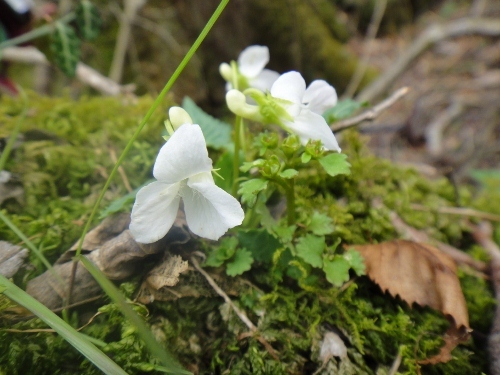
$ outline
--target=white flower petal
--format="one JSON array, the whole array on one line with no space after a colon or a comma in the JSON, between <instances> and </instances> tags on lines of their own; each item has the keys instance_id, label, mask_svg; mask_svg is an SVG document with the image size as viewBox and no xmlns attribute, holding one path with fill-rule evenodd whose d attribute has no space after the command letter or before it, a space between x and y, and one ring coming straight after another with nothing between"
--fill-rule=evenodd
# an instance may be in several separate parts
<instances>
[{"instance_id":1,"label":"white flower petal","mask_svg":"<svg viewBox=\"0 0 500 375\"><path fill-rule=\"evenodd\" d=\"M302 99L302 104L308 104L308 108L312 111L320 115L321 115L328 109L335 106L338 98L335 89L324 80L315 80L310 84L306 90Z\"/></svg>"},{"instance_id":2,"label":"white flower petal","mask_svg":"<svg viewBox=\"0 0 500 375\"><path fill-rule=\"evenodd\" d=\"M279 73L268 69L263 69L255 78L249 79L249 86L260 90L265 92L270 90L275 81L280 77Z\"/></svg>"},{"instance_id":3,"label":"white flower petal","mask_svg":"<svg viewBox=\"0 0 500 375\"><path fill-rule=\"evenodd\" d=\"M238 58L238 67L241 74L248 78L254 78L263 70L265 66L269 61L269 49L265 46L261 46L255 45L248 47L242 51Z\"/></svg>"},{"instance_id":4,"label":"white flower petal","mask_svg":"<svg viewBox=\"0 0 500 375\"><path fill-rule=\"evenodd\" d=\"M219 239L228 229L241 224L244 218L244 213L239 202L229 194L214 184L212 176L208 173L203 173L189 178L187 186L182 188L181 193L183 198L186 220L191 231L199 236L210 239L215 240Z\"/></svg>"},{"instance_id":5,"label":"white flower petal","mask_svg":"<svg viewBox=\"0 0 500 375\"><path fill-rule=\"evenodd\" d=\"M184 124L176 130L166 143L160 150L154 166L153 173L156 179L164 183L170 184L178 182L198 173L211 171L212 167L212 162L208 155L205 139L199 125Z\"/></svg>"},{"instance_id":6,"label":"white flower petal","mask_svg":"<svg viewBox=\"0 0 500 375\"><path fill-rule=\"evenodd\" d=\"M309 140L320 140L326 150L334 150L340 152L341 150L333 133L323 117L311 111L307 108L304 108L299 115L300 116L295 117L294 122L286 121L285 126L292 132L298 135L303 145L306 145Z\"/></svg>"},{"instance_id":7,"label":"white flower petal","mask_svg":"<svg viewBox=\"0 0 500 375\"><path fill-rule=\"evenodd\" d=\"M144 187L137 193L136 200L133 207L131 216L130 231L135 240L140 243L152 243L157 241L165 236L173 224L177 215L180 199L178 193L180 184L173 184L169 185L156 181Z\"/></svg>"},{"instance_id":8,"label":"white flower petal","mask_svg":"<svg viewBox=\"0 0 500 375\"><path fill-rule=\"evenodd\" d=\"M306 87L304 79L298 72L293 71L281 75L272 86L270 92L273 97L289 101L294 104L285 107L291 116L295 117L300 112L300 108L302 104L302 100Z\"/></svg>"}]
</instances>

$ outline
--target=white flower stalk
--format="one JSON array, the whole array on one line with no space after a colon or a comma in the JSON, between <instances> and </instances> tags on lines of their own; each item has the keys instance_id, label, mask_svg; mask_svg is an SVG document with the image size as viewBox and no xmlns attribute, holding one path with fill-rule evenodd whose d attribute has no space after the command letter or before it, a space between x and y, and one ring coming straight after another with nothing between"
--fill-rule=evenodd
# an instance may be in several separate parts
<instances>
[{"instance_id":1,"label":"white flower stalk","mask_svg":"<svg viewBox=\"0 0 500 375\"><path fill-rule=\"evenodd\" d=\"M224 79L228 82L226 87L228 91L233 88L233 84L237 82L238 89L243 90L250 87L265 91L269 90L274 82L278 79L280 73L264 68L269 61L269 49L265 46L254 45L248 47L241 52L239 56L236 64L232 64L222 63L219 68L220 73Z\"/></svg>"},{"instance_id":2,"label":"white flower stalk","mask_svg":"<svg viewBox=\"0 0 500 375\"><path fill-rule=\"evenodd\" d=\"M239 202L229 194L215 185L212 175L212 161L208 156L205 139L199 125L187 123L179 125L178 121L190 119L186 112L182 113L176 110L179 116L170 116L173 127L177 129L171 136L167 142L160 150L153 169L153 174L157 181L151 183L144 187L138 192L131 216L130 232L138 243L151 243L157 241L165 236L175 221L181 199L183 200L187 223L191 231L199 236L213 240L219 239L228 229L241 224L244 218L244 213Z\"/></svg>"},{"instance_id":3,"label":"white flower stalk","mask_svg":"<svg viewBox=\"0 0 500 375\"><path fill-rule=\"evenodd\" d=\"M279 125L289 132L297 134L303 145L307 144L309 140L320 140L326 150L341 151L337 141L322 114L328 109L336 105L337 101L337 95L335 89L325 81L321 80L313 81L307 88L304 80L300 73L292 71L281 75L271 87L270 93L265 94L256 90L248 89L243 93L236 90L230 90L226 95L226 101L230 110L239 116L266 123L274 123ZM251 105L246 100L245 93L254 99L258 106Z\"/></svg>"}]
</instances>

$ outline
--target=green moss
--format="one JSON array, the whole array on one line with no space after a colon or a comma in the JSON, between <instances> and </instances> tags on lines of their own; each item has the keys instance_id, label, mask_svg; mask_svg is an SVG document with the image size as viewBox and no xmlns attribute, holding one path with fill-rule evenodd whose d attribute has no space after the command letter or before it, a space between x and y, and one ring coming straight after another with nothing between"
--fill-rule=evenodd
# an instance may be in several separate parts
<instances>
[{"instance_id":1,"label":"green moss","mask_svg":"<svg viewBox=\"0 0 500 375\"><path fill-rule=\"evenodd\" d=\"M338 368L353 374L373 374L386 372L398 354L402 355L401 374L417 373L418 361L437 352L448 324L442 315L428 308L409 305L384 293L366 277L358 277L342 289L332 287L321 272L302 264L306 276L298 268L294 280L281 268L293 256L282 248L273 271L266 257L259 258L254 268L243 275L246 280L235 288L240 295L233 297L259 327L259 332L278 354L278 362L254 335L240 336L249 330L219 297L185 298L168 302L155 302L151 306L133 305L151 326L156 337L167 345L187 368L200 373L263 374L295 374L312 373L321 366L318 345L326 331L338 332L347 346L348 358L329 363L325 372ZM113 164L112 149L118 156L152 102L150 98L141 98L134 104L110 98L84 99L75 102L67 98L43 98L30 94L30 115L23 124L24 139L8 162L7 169L15 174L25 189L25 201L8 200L1 205L13 222L53 260L78 238L84 221ZM485 258L484 252L470 241L466 217L439 214L437 208L455 205L455 193L452 185L444 179L428 181L414 171L397 167L368 153L361 138L353 131L345 134L346 150L352 165L352 175L332 178L320 168L301 169L296 186L297 207L300 224L288 237L303 235L307 230L306 221L316 212L329 215L334 232L325 235L326 246L331 250L339 241L343 244L377 243L398 237L389 218L389 211L394 211L410 225L427 231L435 238L457 245L477 258ZM98 371L55 334L46 332L29 333L0 330L0 370L7 374L94 374ZM100 313L83 332L102 342L104 351L130 374L159 373L155 368L156 364L115 305L98 306ZM131 186L135 188L150 178L151 168L162 139L164 113L158 111L134 145L123 166ZM494 299L487 281L461 271L460 278L469 309L471 328L486 335L494 310ZM424 374L467 374L487 372L485 348L472 339L453 351L453 360L446 364L421 367ZM4 137L13 126L20 111L20 104L4 97L0 104L0 120ZM488 205L495 193L484 191L474 198L467 189L460 189L460 200L480 209L499 210ZM5 309L12 306L0 302L4 327L20 329L46 328L39 320L13 321ZM108 192L104 205L126 193L122 180L117 176ZM16 279L19 284L43 271L42 265L32 258L33 268L22 272ZM73 326L85 324L93 313L81 310L72 317ZM122 285L122 290L132 299L139 280ZM0 238L14 242L19 240L1 223ZM425 206L425 211L414 210L413 203Z\"/></svg>"}]
</instances>

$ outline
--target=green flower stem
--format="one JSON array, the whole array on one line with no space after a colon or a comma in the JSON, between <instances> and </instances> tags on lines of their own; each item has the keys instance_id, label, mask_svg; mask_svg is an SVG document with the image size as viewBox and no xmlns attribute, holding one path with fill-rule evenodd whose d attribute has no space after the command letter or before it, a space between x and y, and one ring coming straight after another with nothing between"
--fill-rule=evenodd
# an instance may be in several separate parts
<instances>
[{"instance_id":1,"label":"green flower stem","mask_svg":"<svg viewBox=\"0 0 500 375\"><path fill-rule=\"evenodd\" d=\"M235 123L234 147L233 168L233 178L232 195L235 196L237 195L239 181L240 153L240 147L241 149L240 143L241 139L240 135L242 130L243 124L243 120L241 116L236 116Z\"/></svg>"},{"instance_id":2,"label":"green flower stem","mask_svg":"<svg viewBox=\"0 0 500 375\"><path fill-rule=\"evenodd\" d=\"M72 22L75 18L75 13L71 12L63 17L56 21L37 28L29 32L23 34L18 37L6 40L0 44L0 50L8 47L17 45L25 43L29 41L48 34L52 33L58 23L64 23L66 24Z\"/></svg>"},{"instance_id":3,"label":"green flower stem","mask_svg":"<svg viewBox=\"0 0 500 375\"><path fill-rule=\"evenodd\" d=\"M161 103L185 67L189 62L213 26L230 0L221 0L219 5L179 65L141 122L139 126L126 146L114 166L101 192L86 223L81 235L76 252L76 258L80 255L84 238L89 229L92 222L99 208L101 202L107 190L119 167L125 158L140 133L149 120L152 115Z\"/></svg>"},{"instance_id":4,"label":"green flower stem","mask_svg":"<svg viewBox=\"0 0 500 375\"><path fill-rule=\"evenodd\" d=\"M295 181L292 177L292 179L288 180L288 189L284 190L286 191L287 207L287 213L288 225L290 226L295 224L296 223L295 214L295 191L294 187L295 185Z\"/></svg>"},{"instance_id":5,"label":"green flower stem","mask_svg":"<svg viewBox=\"0 0 500 375\"><path fill-rule=\"evenodd\" d=\"M23 100L23 107L20 115L18 119L3 151L0 156L0 172L4 169L7 159L13 147L19 133L22 125L26 117L28 109L28 99L26 94L23 89L19 90L21 96Z\"/></svg>"},{"instance_id":6,"label":"green flower stem","mask_svg":"<svg viewBox=\"0 0 500 375\"><path fill-rule=\"evenodd\" d=\"M295 182L294 178L287 180L276 177L270 180L274 182L281 186L285 191L285 195L287 203L287 224L290 226L295 224L295 188L294 190Z\"/></svg>"}]
</instances>

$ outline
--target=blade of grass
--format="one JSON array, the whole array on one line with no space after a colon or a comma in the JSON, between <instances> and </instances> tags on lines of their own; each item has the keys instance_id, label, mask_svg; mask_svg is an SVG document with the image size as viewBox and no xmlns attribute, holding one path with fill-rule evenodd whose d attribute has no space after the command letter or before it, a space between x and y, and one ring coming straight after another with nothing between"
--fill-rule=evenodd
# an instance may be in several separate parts
<instances>
[{"instance_id":1,"label":"blade of grass","mask_svg":"<svg viewBox=\"0 0 500 375\"><path fill-rule=\"evenodd\" d=\"M101 351L97 348L83 335L78 332L51 311L45 306L8 280L5 276L0 275L0 292L4 294L9 298L18 304L28 309L36 315L53 329L81 353L90 361L106 374L113 375L127 375L127 373Z\"/></svg>"},{"instance_id":2,"label":"blade of grass","mask_svg":"<svg viewBox=\"0 0 500 375\"><path fill-rule=\"evenodd\" d=\"M138 330L138 334L142 339L152 354L161 361L162 365L164 366L172 372L179 374L191 374L189 371L183 370L171 354L157 342L148 326L145 323L131 307L127 302L118 289L90 260L83 256L80 256L80 260L86 268L97 281L108 296L119 306L122 313Z\"/></svg>"},{"instance_id":3,"label":"blade of grass","mask_svg":"<svg viewBox=\"0 0 500 375\"><path fill-rule=\"evenodd\" d=\"M221 0L219 5L185 56L182 60L177 68L146 114L115 164L103 188L100 193L89 217L85 225L76 250L76 256L80 255L84 238L89 229L104 196L119 167L123 161L140 133L173 85L193 56L213 26L230 0Z\"/></svg>"},{"instance_id":4,"label":"blade of grass","mask_svg":"<svg viewBox=\"0 0 500 375\"><path fill-rule=\"evenodd\" d=\"M62 286L65 286L66 284L58 273L54 271L53 267L42 253L27 237L18 227L8 219L6 215L0 210L0 220L2 220L24 243L40 260L47 268Z\"/></svg>"}]
</instances>

